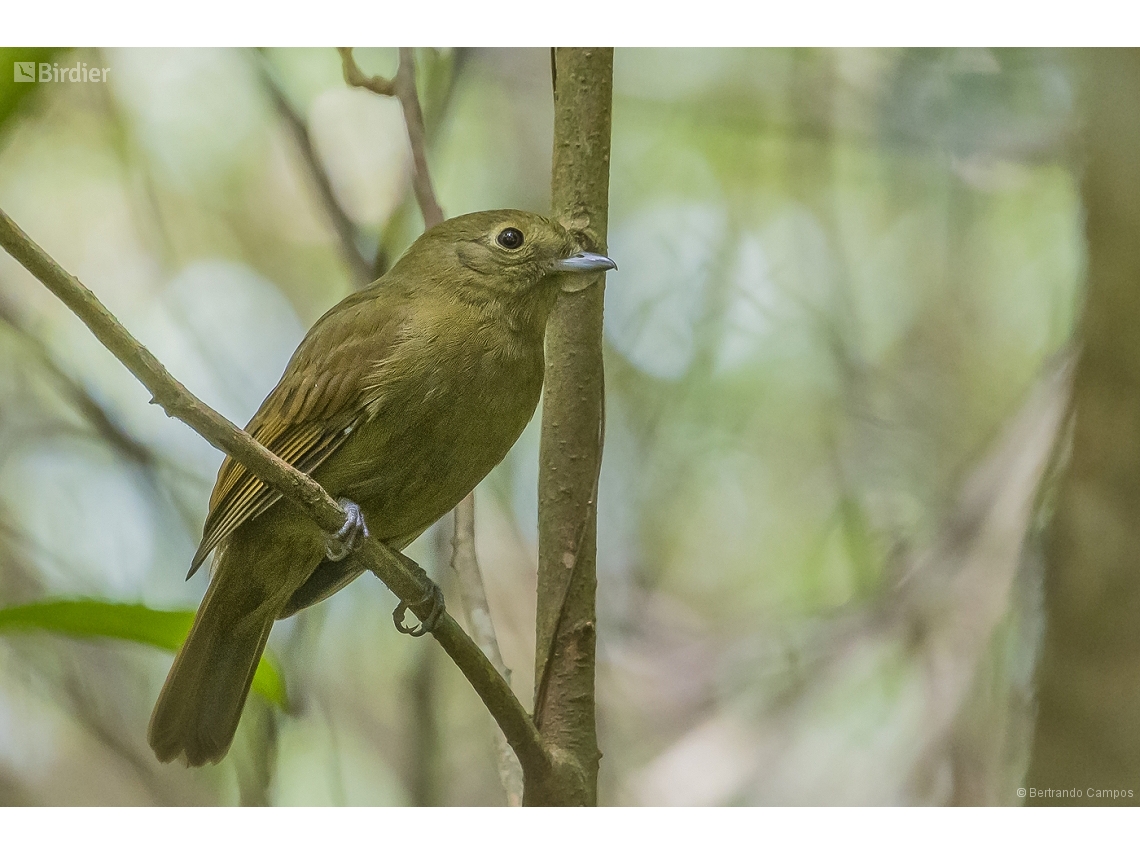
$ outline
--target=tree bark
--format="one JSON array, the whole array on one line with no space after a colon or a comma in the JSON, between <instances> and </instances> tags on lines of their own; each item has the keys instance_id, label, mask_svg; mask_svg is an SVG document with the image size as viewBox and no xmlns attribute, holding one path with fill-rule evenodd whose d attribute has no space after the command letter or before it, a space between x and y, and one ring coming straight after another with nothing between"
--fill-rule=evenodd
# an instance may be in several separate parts
<instances>
[{"instance_id":1,"label":"tree bark","mask_svg":"<svg viewBox=\"0 0 1140 855\"><path fill-rule=\"evenodd\" d=\"M561 295L548 324L539 475L539 568L538 575L535 722L556 764L551 780L528 785L524 798L526 804L596 805L599 756L596 734L595 687L596 500L604 429L604 393L602 351L603 275L590 288ZM557 48L552 55L555 112L552 175L552 205L555 216L580 236L587 248L605 253L608 202L613 50L606 48Z\"/></svg>"},{"instance_id":2,"label":"tree bark","mask_svg":"<svg viewBox=\"0 0 1140 855\"><path fill-rule=\"evenodd\" d=\"M1045 594L1048 625L1038 679L1039 710L1027 787L1029 804L1140 804L1140 334L1140 94L1140 50L1096 50L1084 55L1087 164L1082 189L1087 218L1088 290L1082 330L1083 347L1075 379L1071 461L1062 481L1048 542ZM1098 791L1119 791L1106 797Z\"/></svg>"}]
</instances>

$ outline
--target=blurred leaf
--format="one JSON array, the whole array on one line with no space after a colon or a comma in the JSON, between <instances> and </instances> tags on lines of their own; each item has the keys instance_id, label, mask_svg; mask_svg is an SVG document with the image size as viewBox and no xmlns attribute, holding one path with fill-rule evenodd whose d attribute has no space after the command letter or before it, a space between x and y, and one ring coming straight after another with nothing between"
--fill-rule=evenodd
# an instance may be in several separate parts
<instances>
[{"instance_id":1,"label":"blurred leaf","mask_svg":"<svg viewBox=\"0 0 1140 855\"><path fill-rule=\"evenodd\" d=\"M188 634L194 618L194 611L164 611L152 609L140 604L113 603L90 599L43 601L0 609L0 634L37 631L42 630L80 638L113 638L138 642L176 652ZM252 689L283 710L287 702L286 687L279 669L269 657L263 656L255 673Z\"/></svg>"},{"instance_id":2,"label":"blurred leaf","mask_svg":"<svg viewBox=\"0 0 1140 855\"><path fill-rule=\"evenodd\" d=\"M50 60L58 48L0 48L0 127L14 113L25 98L38 88L38 82L15 82L14 77L14 62L35 62L36 64Z\"/></svg>"}]
</instances>

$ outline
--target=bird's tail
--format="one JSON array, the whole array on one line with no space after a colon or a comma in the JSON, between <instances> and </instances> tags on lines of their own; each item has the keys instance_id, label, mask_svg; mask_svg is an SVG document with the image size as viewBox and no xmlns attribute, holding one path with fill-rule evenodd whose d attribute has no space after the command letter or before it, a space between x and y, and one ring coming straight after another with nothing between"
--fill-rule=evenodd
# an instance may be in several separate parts
<instances>
[{"instance_id":1,"label":"bird's tail","mask_svg":"<svg viewBox=\"0 0 1140 855\"><path fill-rule=\"evenodd\" d=\"M214 576L188 636L176 658L157 701L148 730L148 741L160 761L168 762L182 755L190 767L220 760L227 752L233 740L244 704L278 609L273 603L265 602L240 573L220 572Z\"/></svg>"}]
</instances>

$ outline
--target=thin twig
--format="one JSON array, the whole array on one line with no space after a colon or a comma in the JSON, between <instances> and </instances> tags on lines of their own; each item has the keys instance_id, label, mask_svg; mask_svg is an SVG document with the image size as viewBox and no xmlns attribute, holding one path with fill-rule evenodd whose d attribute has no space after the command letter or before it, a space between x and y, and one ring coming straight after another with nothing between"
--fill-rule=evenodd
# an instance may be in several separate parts
<instances>
[{"instance_id":1,"label":"thin twig","mask_svg":"<svg viewBox=\"0 0 1140 855\"><path fill-rule=\"evenodd\" d=\"M380 75L368 76L364 74L354 60L351 47L338 47L337 49L341 57L343 74L345 80L350 86L368 89L374 93L386 96L395 96L396 92L394 82Z\"/></svg>"},{"instance_id":2,"label":"thin twig","mask_svg":"<svg viewBox=\"0 0 1140 855\"><path fill-rule=\"evenodd\" d=\"M333 534L345 523L345 513L326 491L310 477L294 469L188 391L142 344L131 335L88 288L64 270L0 209L0 245L76 314L100 341L153 395L152 401L160 405L168 415L178 418L218 449L226 453L303 510L321 529ZM529 775L546 776L554 761L546 750L531 719L499 672L446 611L436 625L433 635L470 682L499 725ZM426 574L416 563L369 536L351 558L378 576L421 619L427 618L431 608Z\"/></svg>"},{"instance_id":3,"label":"thin twig","mask_svg":"<svg viewBox=\"0 0 1140 855\"><path fill-rule=\"evenodd\" d=\"M413 188L427 229L443 221L444 215L435 195L427 163L424 118L416 89L414 50L401 47L399 51L399 63L396 77L391 81L379 76L366 77L353 60L352 48L339 48L346 82L380 94L397 97L401 103L413 158ZM467 623L477 643L505 681L509 684L510 674L502 659L490 615L484 585L475 550L474 493L469 493L457 506L454 513L453 551L451 565L459 578ZM497 765L508 803L514 807L522 804L522 775L516 758L512 756L500 732L497 736Z\"/></svg>"},{"instance_id":4,"label":"thin twig","mask_svg":"<svg viewBox=\"0 0 1140 855\"><path fill-rule=\"evenodd\" d=\"M349 85L367 89L378 94L395 97L399 100L404 113L408 137L413 157L413 189L423 216L426 228L431 228L444 220L443 212L436 198L430 177L426 157L426 142L423 116L416 89L414 51L410 48L399 48L399 66L395 77L391 80L378 75L369 77L362 72L354 60L351 48L338 48L342 59L344 78Z\"/></svg>"},{"instance_id":5,"label":"thin twig","mask_svg":"<svg viewBox=\"0 0 1140 855\"><path fill-rule=\"evenodd\" d=\"M502 657L490 613L483 580L475 552L474 531L474 507L473 494L469 494L455 509L451 565L459 581L466 622L473 638L496 669L509 684L511 675ZM523 793L522 770L500 731L496 732L497 764L509 806L521 806Z\"/></svg>"},{"instance_id":6,"label":"thin twig","mask_svg":"<svg viewBox=\"0 0 1140 855\"><path fill-rule=\"evenodd\" d=\"M426 138L422 111L416 89L414 52L412 48L400 47L399 52L399 65L395 80L396 94L403 108L409 141L413 156L413 188L425 222L425 229L430 229L444 220L443 212L437 200L431 180L426 158Z\"/></svg>"},{"instance_id":7,"label":"thin twig","mask_svg":"<svg viewBox=\"0 0 1140 855\"><path fill-rule=\"evenodd\" d=\"M336 234L341 256L351 272L354 282L359 286L373 281L372 265L360 250L356 242L357 228L340 205L323 164L314 147L304 120L296 111L283 90L267 58L255 50L255 63L260 79L278 114L285 124L301 155L325 211Z\"/></svg>"}]
</instances>

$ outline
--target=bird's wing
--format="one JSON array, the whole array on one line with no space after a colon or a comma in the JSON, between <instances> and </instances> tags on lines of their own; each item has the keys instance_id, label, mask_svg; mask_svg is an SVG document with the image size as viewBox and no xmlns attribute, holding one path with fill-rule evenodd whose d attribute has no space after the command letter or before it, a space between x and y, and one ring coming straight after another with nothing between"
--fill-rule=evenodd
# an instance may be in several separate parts
<instances>
[{"instance_id":1,"label":"bird's wing","mask_svg":"<svg viewBox=\"0 0 1140 855\"><path fill-rule=\"evenodd\" d=\"M299 346L277 387L269 394L246 428L257 441L298 470L309 474L339 448L357 425L368 418L368 406L377 364L386 362L403 339L403 316L394 301L370 288L351 296L321 318ZM219 472L211 498L202 539L192 561L188 577L197 570L209 553L245 522L263 513L282 495L228 456Z\"/></svg>"}]
</instances>

